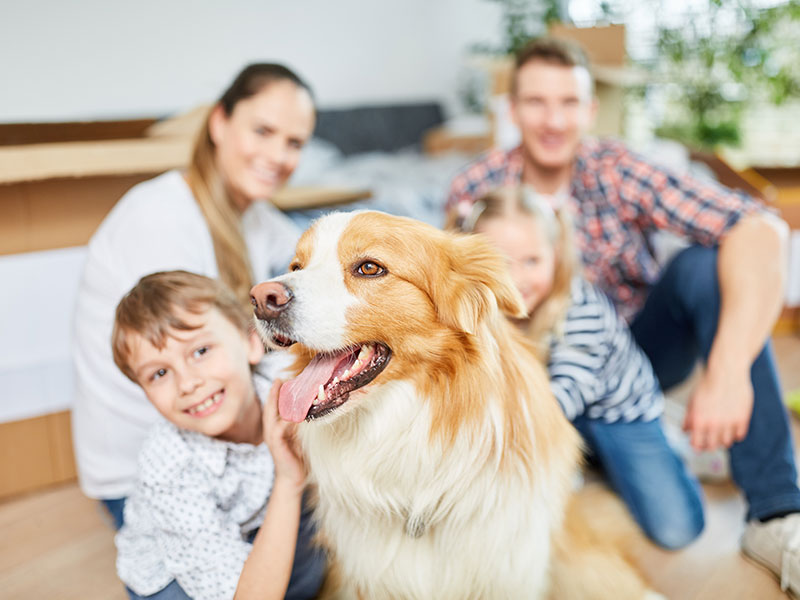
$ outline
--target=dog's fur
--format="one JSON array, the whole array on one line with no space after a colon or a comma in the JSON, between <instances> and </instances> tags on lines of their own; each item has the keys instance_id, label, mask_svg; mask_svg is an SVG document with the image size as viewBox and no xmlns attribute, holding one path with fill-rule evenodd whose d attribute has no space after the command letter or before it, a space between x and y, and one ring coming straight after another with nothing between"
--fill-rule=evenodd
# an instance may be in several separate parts
<instances>
[{"instance_id":1,"label":"dog's fur","mask_svg":"<svg viewBox=\"0 0 800 600\"><path fill-rule=\"evenodd\" d=\"M343 349L377 341L389 348L392 356L372 382L345 395L346 401L318 419L306 419L298 430L317 496L316 514L323 542L330 552L338 597L374 599L537 598L640 598L645 594L641 579L623 566L614 574L619 556L596 549L596 538L587 538L580 526L564 527L564 517L580 453L579 438L551 395L546 374L520 332L503 315L522 316L524 308L503 261L481 237L450 234L408 219L372 212L332 214L320 220L301 238L290 272L272 281L290 292L278 311L258 315L257 324L265 342L294 343L302 368L318 353L336 356ZM582 578L570 565L576 565L590 575ZM263 291L257 286L252 292L259 303ZM607 580L593 584L594 573Z\"/></svg>"}]
</instances>

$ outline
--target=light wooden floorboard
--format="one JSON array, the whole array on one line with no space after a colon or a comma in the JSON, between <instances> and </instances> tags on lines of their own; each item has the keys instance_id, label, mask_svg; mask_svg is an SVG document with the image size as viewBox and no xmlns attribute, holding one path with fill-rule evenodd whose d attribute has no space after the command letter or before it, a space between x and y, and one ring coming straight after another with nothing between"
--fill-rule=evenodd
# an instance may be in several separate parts
<instances>
[{"instance_id":1,"label":"light wooden floorboard","mask_svg":"<svg viewBox=\"0 0 800 600\"><path fill-rule=\"evenodd\" d=\"M116 576L113 531L97 503L83 496L76 484L71 483L1 503L0 509L0 598L11 600L53 599L64 600L123 600L128 597Z\"/></svg>"},{"instance_id":2,"label":"light wooden floorboard","mask_svg":"<svg viewBox=\"0 0 800 600\"><path fill-rule=\"evenodd\" d=\"M61 600L124 600L127 596L115 575L113 533L98 505L81 494L76 484L72 483L30 495L0 502L0 600L56 599ZM652 582L654 588L672 600L780 600L785 598L773 576L742 557L737 547L743 527L744 504L734 486L727 484L703 485L706 497L706 528L702 536L687 549L677 552L659 550L642 537L632 541L639 565ZM775 339L775 348L785 390L800 388L800 337L783 337ZM792 425L796 440L800 431L798 419L793 416Z\"/></svg>"}]
</instances>

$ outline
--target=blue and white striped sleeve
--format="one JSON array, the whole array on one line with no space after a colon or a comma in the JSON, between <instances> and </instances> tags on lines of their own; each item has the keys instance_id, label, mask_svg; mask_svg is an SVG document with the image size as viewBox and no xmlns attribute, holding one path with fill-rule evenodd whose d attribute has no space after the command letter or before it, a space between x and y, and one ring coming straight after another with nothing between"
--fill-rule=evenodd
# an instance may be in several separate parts
<instances>
[{"instance_id":1,"label":"blue and white striped sleeve","mask_svg":"<svg viewBox=\"0 0 800 600\"><path fill-rule=\"evenodd\" d=\"M563 335L551 344L548 368L552 390L568 419L573 420L584 413L587 407L602 397L605 388L600 375L609 357L611 345L607 338L609 331L603 306L586 294L575 294L573 298L573 304L567 312Z\"/></svg>"}]
</instances>

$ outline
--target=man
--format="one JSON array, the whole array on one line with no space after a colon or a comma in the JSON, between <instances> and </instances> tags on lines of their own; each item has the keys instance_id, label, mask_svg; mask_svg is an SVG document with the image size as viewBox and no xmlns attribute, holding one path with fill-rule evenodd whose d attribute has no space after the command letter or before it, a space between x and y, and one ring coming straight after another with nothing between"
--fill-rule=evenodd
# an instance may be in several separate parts
<instances>
[{"instance_id":1,"label":"man","mask_svg":"<svg viewBox=\"0 0 800 600\"><path fill-rule=\"evenodd\" d=\"M747 523L742 540L743 551L780 575L783 587L800 594L800 552L792 550L794 536L800 541L800 498L790 430L768 337L781 308L788 232L786 225L747 196L715 184L673 174L642 159L617 141L600 141L586 136L597 113L591 78L583 52L564 41L545 39L532 42L517 55L511 90L511 114L521 132L522 144L511 151L493 150L465 168L453 180L447 206L451 224L469 217L473 201L495 187L525 183L554 203L565 202L572 212L587 277L607 293L650 359L664 390L688 378L698 357L706 365L689 401L684 426L696 450L729 449L733 478L748 501ZM663 270L656 262L649 237L660 229L686 236L693 245L679 253Z\"/></svg>"}]
</instances>

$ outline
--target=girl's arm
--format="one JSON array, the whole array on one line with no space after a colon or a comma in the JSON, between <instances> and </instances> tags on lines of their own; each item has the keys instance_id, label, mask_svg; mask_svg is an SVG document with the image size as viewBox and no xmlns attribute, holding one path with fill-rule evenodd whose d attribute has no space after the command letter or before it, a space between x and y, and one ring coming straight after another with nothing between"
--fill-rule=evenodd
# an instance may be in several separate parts
<instances>
[{"instance_id":1,"label":"girl's arm","mask_svg":"<svg viewBox=\"0 0 800 600\"><path fill-rule=\"evenodd\" d=\"M275 466L275 480L268 503L264 521L254 540L253 547L240 576L235 596L236 600L248 600L252 598L281 600L284 596L289 583L297 539L305 477L305 468L294 437L296 425L280 419L277 407L277 400L281 382L277 380L271 390L263 413L264 439L271 452Z\"/></svg>"}]
</instances>

